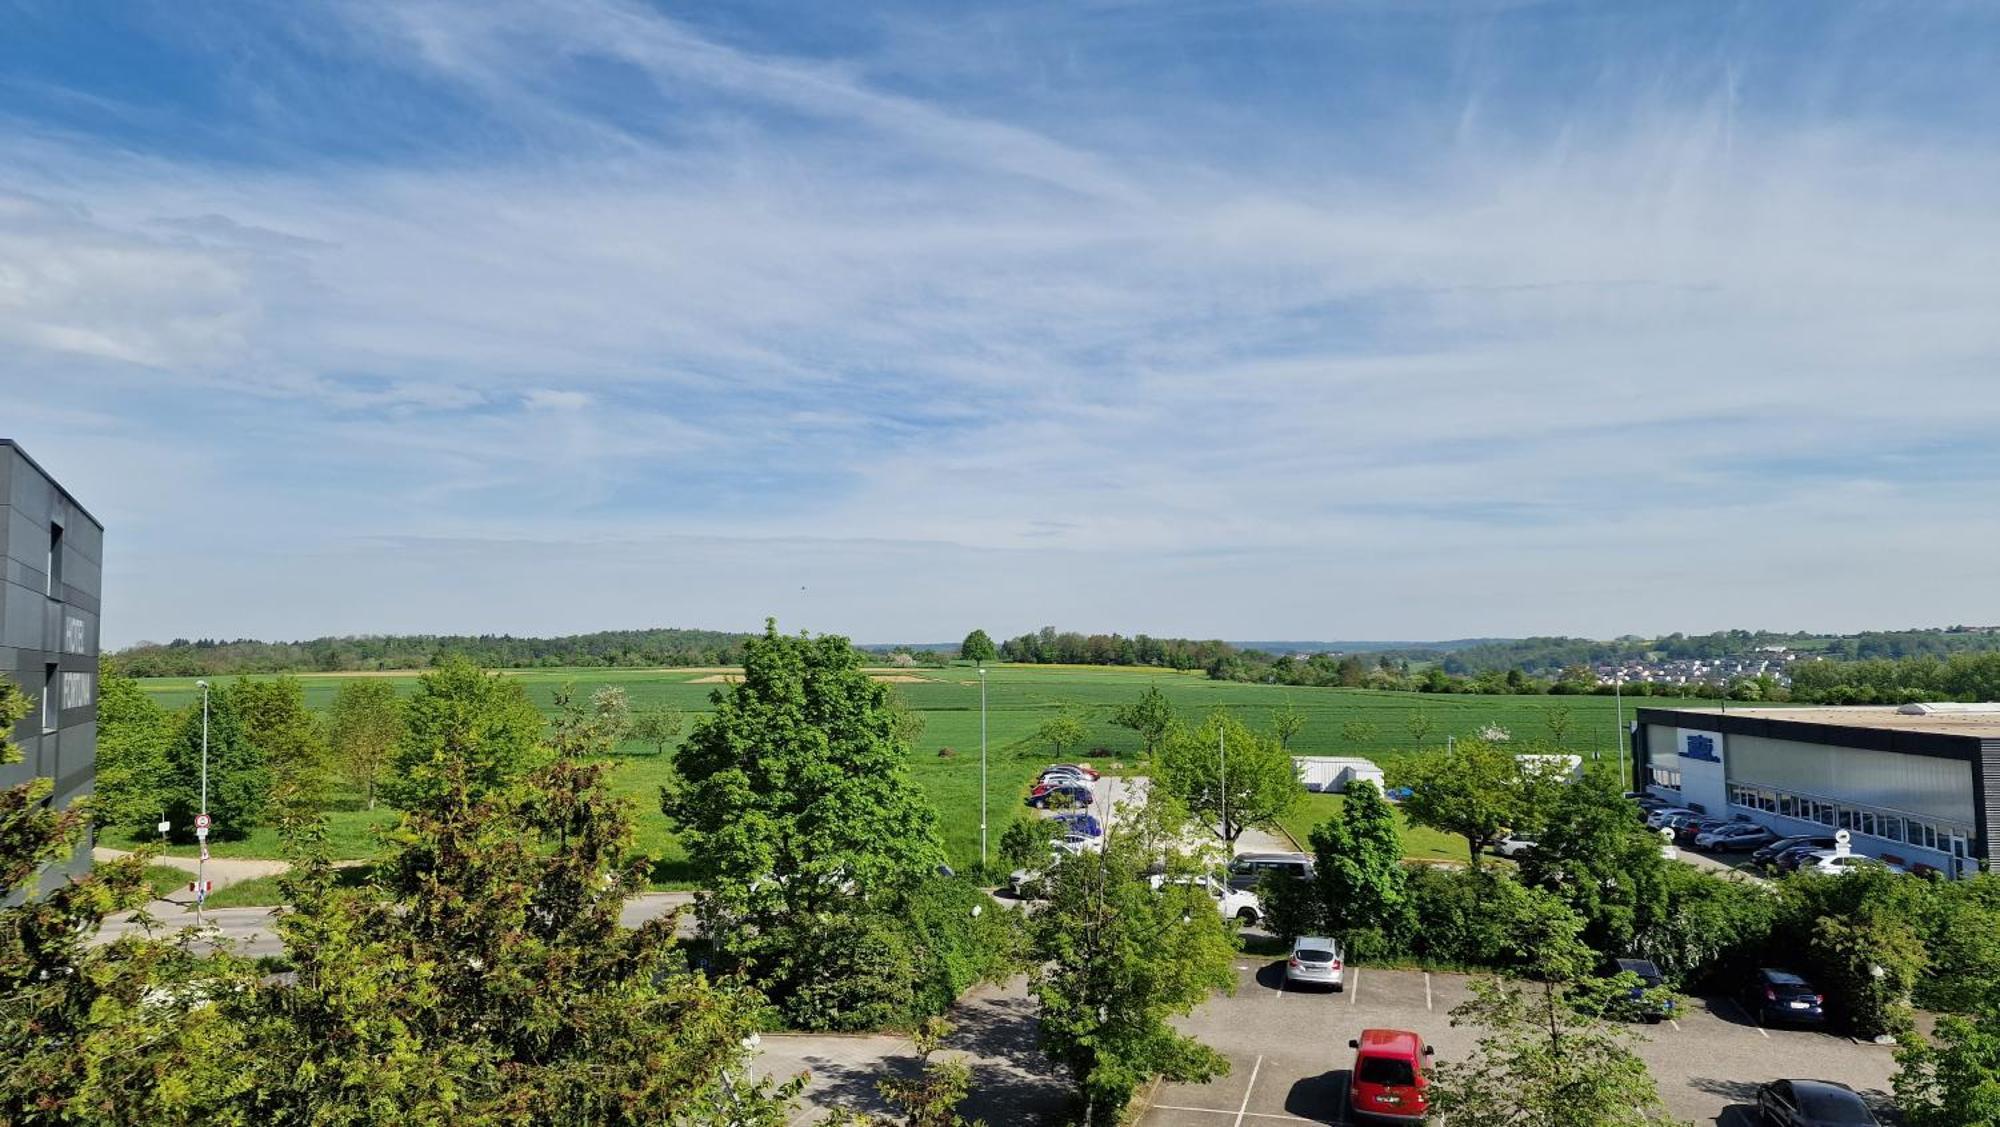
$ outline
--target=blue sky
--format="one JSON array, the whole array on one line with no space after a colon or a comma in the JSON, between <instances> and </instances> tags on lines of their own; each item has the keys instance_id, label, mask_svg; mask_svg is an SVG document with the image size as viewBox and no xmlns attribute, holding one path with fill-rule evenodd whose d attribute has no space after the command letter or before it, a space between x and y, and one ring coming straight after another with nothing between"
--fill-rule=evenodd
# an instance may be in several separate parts
<instances>
[{"instance_id":1,"label":"blue sky","mask_svg":"<svg viewBox=\"0 0 2000 1127\"><path fill-rule=\"evenodd\" d=\"M1991 622L2000 337L2000 10L1984 4L1349 2L662 5L611 0L121 5L0 0L0 422L109 524L106 640L399 631L563 632L644 625L788 626L894 641L1060 627L1233 637L1422 637Z\"/></svg>"}]
</instances>

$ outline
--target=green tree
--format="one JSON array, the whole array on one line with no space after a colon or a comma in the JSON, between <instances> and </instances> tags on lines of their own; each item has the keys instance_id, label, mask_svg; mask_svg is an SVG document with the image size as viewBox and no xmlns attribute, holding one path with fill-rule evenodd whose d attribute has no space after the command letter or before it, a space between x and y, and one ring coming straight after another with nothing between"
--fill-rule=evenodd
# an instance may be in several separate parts
<instances>
[{"instance_id":1,"label":"green tree","mask_svg":"<svg viewBox=\"0 0 2000 1127\"><path fill-rule=\"evenodd\" d=\"M1391 784L1411 787L1412 794L1402 805L1408 821L1460 836L1466 841L1470 862L1475 869L1481 865L1481 846L1504 829L1526 827L1537 818L1521 766L1514 755L1490 743L1465 739L1449 749L1434 749L1406 758L1392 765L1388 773Z\"/></svg>"},{"instance_id":2,"label":"green tree","mask_svg":"<svg viewBox=\"0 0 2000 1127\"><path fill-rule=\"evenodd\" d=\"M1186 882L1200 879L1201 862L1176 852L1168 856L1157 891L1146 875L1156 861L1137 836L1113 831L1103 850L1065 856L1044 880L1045 901L1031 916L1036 971L1029 987L1038 1001L1040 1038L1044 1052L1067 1071L1077 1085L1078 1122L1090 1127L1118 1124L1133 1094L1154 1076L1192 1083L1227 1073L1227 1059L1169 1024L1168 1017L1189 1012L1213 991L1233 989L1235 944L1206 889Z\"/></svg>"},{"instance_id":3,"label":"green tree","mask_svg":"<svg viewBox=\"0 0 2000 1127\"><path fill-rule=\"evenodd\" d=\"M1544 707L1542 711L1544 722L1549 732L1551 742L1558 748L1564 747L1569 734L1574 727L1574 712L1567 703L1555 703Z\"/></svg>"},{"instance_id":4,"label":"green tree","mask_svg":"<svg viewBox=\"0 0 2000 1127\"><path fill-rule=\"evenodd\" d=\"M245 736L235 705L234 689L214 688L210 693L206 732L208 779L207 811L213 819L211 833L216 840L242 839L263 818L271 792L271 776L262 748ZM199 699L182 714L177 738L168 747L167 777L161 789L165 819L171 822L177 840L192 841L195 815L202 812L201 789L204 736L203 708Z\"/></svg>"},{"instance_id":5,"label":"green tree","mask_svg":"<svg viewBox=\"0 0 2000 1127\"><path fill-rule=\"evenodd\" d=\"M1435 729L1435 722L1427 712L1420 709L1407 714L1405 723L1413 745L1417 750L1422 750L1430 735Z\"/></svg>"},{"instance_id":6,"label":"green tree","mask_svg":"<svg viewBox=\"0 0 2000 1127\"><path fill-rule=\"evenodd\" d=\"M1597 950L1628 950L1642 927L1665 918L1667 905L1666 861L1661 857L1660 842L1631 815L1631 804L1623 798L1615 767L1600 763L1570 784L1558 789L1538 830L1537 848L1521 860L1520 871L1523 882L1553 892L1587 920L1586 939Z\"/></svg>"},{"instance_id":7,"label":"green tree","mask_svg":"<svg viewBox=\"0 0 2000 1127\"><path fill-rule=\"evenodd\" d=\"M296 851L285 889L295 908L279 918L293 978L271 988L259 1010L258 1103L249 1122L616 1125L728 1123L773 1127L784 1121L793 1085L779 1090L751 1081L746 1040L765 1020L763 999L734 979L714 980L691 968L671 915L628 930L618 921L628 899L646 887L651 859L634 854L629 804L611 793L607 760L586 758L587 740L570 739L518 778L490 784L490 747L448 743L430 761L434 783L405 814L374 889L342 890L324 854L322 825L295 818L288 834Z\"/></svg>"},{"instance_id":8,"label":"green tree","mask_svg":"<svg viewBox=\"0 0 2000 1127\"><path fill-rule=\"evenodd\" d=\"M1280 708L1273 715L1273 730L1281 749L1289 752L1290 741L1298 736L1306 724L1306 716L1295 708L1291 698L1287 696Z\"/></svg>"},{"instance_id":9,"label":"green tree","mask_svg":"<svg viewBox=\"0 0 2000 1127\"><path fill-rule=\"evenodd\" d=\"M1359 781L1348 786L1342 805L1310 832L1308 839L1316 860L1313 879L1305 883L1318 902L1321 925L1343 940L1353 959L1378 958L1391 952L1399 942L1408 917L1407 874L1403 866L1401 837L1395 811L1371 782Z\"/></svg>"},{"instance_id":10,"label":"green tree","mask_svg":"<svg viewBox=\"0 0 2000 1127\"><path fill-rule=\"evenodd\" d=\"M324 805L331 782L331 755L324 728L306 707L302 683L294 676L284 674L269 680L239 678L228 690L244 738L260 750L270 773L272 788L293 794L308 805Z\"/></svg>"},{"instance_id":11,"label":"green tree","mask_svg":"<svg viewBox=\"0 0 2000 1127\"><path fill-rule=\"evenodd\" d=\"M1896 1056L1899 1067L1894 1083L1897 1107L1907 1127L2000 1127L2000 998L1989 998L1973 1015L1941 1014L1929 1040L1914 1031L1904 1032Z\"/></svg>"},{"instance_id":12,"label":"green tree","mask_svg":"<svg viewBox=\"0 0 2000 1127\"><path fill-rule=\"evenodd\" d=\"M1601 1019L1605 1006L1625 995L1634 979L1598 981L1587 976L1595 955L1581 939L1583 921L1551 897L1528 900L1537 906L1511 924L1527 981L1496 978L1473 982L1473 997L1452 1011L1452 1024L1480 1027L1481 1041L1469 1060L1437 1064L1429 1094L1432 1114L1455 1127L1649 1127L1685 1123L1669 1118L1630 1031ZM1475 880L1505 880L1473 873Z\"/></svg>"},{"instance_id":13,"label":"green tree","mask_svg":"<svg viewBox=\"0 0 2000 1127\"><path fill-rule=\"evenodd\" d=\"M1274 826L1302 801L1304 792L1292 760L1275 740L1254 732L1218 708L1198 729L1177 731L1162 747L1154 783L1183 804L1189 814L1230 849L1245 828Z\"/></svg>"},{"instance_id":14,"label":"green tree","mask_svg":"<svg viewBox=\"0 0 2000 1127\"><path fill-rule=\"evenodd\" d=\"M1001 836L998 848L1000 859L1013 870L1040 865L1049 859L1055 843L1061 836L1062 824L1054 819L1035 817L1023 817L1011 822Z\"/></svg>"},{"instance_id":15,"label":"green tree","mask_svg":"<svg viewBox=\"0 0 2000 1127\"><path fill-rule=\"evenodd\" d=\"M144 874L151 850L95 866L88 876L46 883L46 867L69 856L94 817L85 801L57 810L49 801L54 781L44 776L0 791L0 922L0 1078L0 1122L30 1126L64 1123L110 1124L205 1121L240 1096L239 1062L226 1053L234 1027L207 1002L231 960L199 958L175 945L128 937L105 945L94 942L105 915L143 907L150 895ZM19 763L21 753L8 736L32 703L13 683L0 678L0 763ZM187 1085L167 1100L158 1099L162 1076ZM234 975L224 984L227 990L255 989L255 978Z\"/></svg>"},{"instance_id":16,"label":"green tree","mask_svg":"<svg viewBox=\"0 0 2000 1127\"><path fill-rule=\"evenodd\" d=\"M1114 723L1137 733L1142 742L1144 757L1151 759L1161 744L1172 731L1176 723L1176 713L1170 699L1154 685L1149 685L1136 702L1118 708L1114 715Z\"/></svg>"},{"instance_id":17,"label":"green tree","mask_svg":"<svg viewBox=\"0 0 2000 1127\"><path fill-rule=\"evenodd\" d=\"M668 746L678 739L684 727L684 714L676 709L655 709L638 713L634 718L632 732L633 736L643 742L653 745L656 754L665 755Z\"/></svg>"},{"instance_id":18,"label":"green tree","mask_svg":"<svg viewBox=\"0 0 2000 1127\"><path fill-rule=\"evenodd\" d=\"M628 694L622 686L606 685L595 690L591 697L591 712L606 754L614 753L620 744L631 734L634 721Z\"/></svg>"},{"instance_id":19,"label":"green tree","mask_svg":"<svg viewBox=\"0 0 2000 1127\"><path fill-rule=\"evenodd\" d=\"M415 693L404 706L405 729L382 789L387 800L407 810L435 796L444 784L446 770L461 776L474 794L504 787L539 760L544 723L542 715L529 700L520 681L483 670L466 659L453 657L421 676Z\"/></svg>"},{"instance_id":20,"label":"green tree","mask_svg":"<svg viewBox=\"0 0 2000 1127\"><path fill-rule=\"evenodd\" d=\"M1046 744L1051 747L1053 757L1059 760L1064 757L1064 748L1080 745L1086 737L1087 731L1082 719L1073 709L1065 708L1045 721L1029 737L1030 744Z\"/></svg>"},{"instance_id":21,"label":"green tree","mask_svg":"<svg viewBox=\"0 0 2000 1127\"><path fill-rule=\"evenodd\" d=\"M884 1098L902 1110L901 1127L972 1127L956 1110L971 1090L972 1070L965 1058L934 1059L952 1030L950 1023L938 1016L923 1021L911 1036L912 1043L919 1053L920 1071L916 1077L893 1077L878 1083L878 1089Z\"/></svg>"},{"instance_id":22,"label":"green tree","mask_svg":"<svg viewBox=\"0 0 2000 1127\"><path fill-rule=\"evenodd\" d=\"M1379 730L1377 725L1369 721L1352 719L1343 723L1340 730L1341 738L1351 746L1351 750L1360 750L1375 740Z\"/></svg>"},{"instance_id":23,"label":"green tree","mask_svg":"<svg viewBox=\"0 0 2000 1127\"><path fill-rule=\"evenodd\" d=\"M91 809L100 826L126 826L158 820L163 810L160 791L167 775L168 749L176 737L174 718L138 685L137 680L124 674L115 659L107 656L100 660L94 795Z\"/></svg>"},{"instance_id":24,"label":"green tree","mask_svg":"<svg viewBox=\"0 0 2000 1127\"><path fill-rule=\"evenodd\" d=\"M1903 1033L1911 1027L1912 1015L1907 1002L1927 961L1923 945L1907 922L1883 913L1868 910L1854 918L1822 917L1816 921L1807 947L1807 957L1826 977L1820 980L1841 998L1854 1032L1865 1037L1883 1037Z\"/></svg>"},{"instance_id":25,"label":"green tree","mask_svg":"<svg viewBox=\"0 0 2000 1127\"><path fill-rule=\"evenodd\" d=\"M888 687L867 676L847 638L784 636L769 622L763 635L746 644L743 681L711 695L715 707L674 754L678 782L662 789L662 808L678 828L705 891L697 902L703 930L727 961L740 964L795 1021L825 1013L821 999L863 977L850 958L880 944L883 926L873 918L931 875L944 861L934 811L908 773L909 752L897 739ZM907 967L888 978L908 977Z\"/></svg>"},{"instance_id":26,"label":"green tree","mask_svg":"<svg viewBox=\"0 0 2000 1127\"><path fill-rule=\"evenodd\" d=\"M1534 984L1492 978L1473 982L1473 998L1453 1010L1452 1024L1480 1026L1483 1035L1470 1060L1440 1063L1433 1070L1428 1102L1435 1117L1456 1127L1666 1127L1686 1122L1670 1118L1629 1030L1590 1015L1590 998L1579 1006L1578 989L1570 983L1547 980Z\"/></svg>"},{"instance_id":27,"label":"green tree","mask_svg":"<svg viewBox=\"0 0 2000 1127\"><path fill-rule=\"evenodd\" d=\"M998 661L998 652L992 640L984 630L975 628L964 638L959 651L959 657L964 660L983 664Z\"/></svg>"},{"instance_id":28,"label":"green tree","mask_svg":"<svg viewBox=\"0 0 2000 1127\"><path fill-rule=\"evenodd\" d=\"M382 679L359 677L343 680L332 703L328 726L333 758L350 783L362 793L367 809L375 809L377 787L404 732L403 708L392 684Z\"/></svg>"}]
</instances>

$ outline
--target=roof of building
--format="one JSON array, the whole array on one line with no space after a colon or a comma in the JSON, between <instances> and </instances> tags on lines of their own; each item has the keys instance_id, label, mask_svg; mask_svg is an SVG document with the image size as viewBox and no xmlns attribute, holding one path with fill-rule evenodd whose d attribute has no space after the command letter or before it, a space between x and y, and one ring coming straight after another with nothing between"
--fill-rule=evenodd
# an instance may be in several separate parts
<instances>
[{"instance_id":1,"label":"roof of building","mask_svg":"<svg viewBox=\"0 0 2000 1127\"><path fill-rule=\"evenodd\" d=\"M25 449L12 439L0 437L0 448L11 449L44 478L71 504L76 511L102 531L104 526L57 478L38 463ZM5 504L5 498L0 496L0 504Z\"/></svg>"},{"instance_id":2,"label":"roof of building","mask_svg":"<svg viewBox=\"0 0 2000 1127\"><path fill-rule=\"evenodd\" d=\"M1886 706L1727 707L1725 715L1798 723L1881 730L2000 738L2000 705L1928 704L1924 705ZM1714 714L1717 710L1680 708L1660 711Z\"/></svg>"}]
</instances>

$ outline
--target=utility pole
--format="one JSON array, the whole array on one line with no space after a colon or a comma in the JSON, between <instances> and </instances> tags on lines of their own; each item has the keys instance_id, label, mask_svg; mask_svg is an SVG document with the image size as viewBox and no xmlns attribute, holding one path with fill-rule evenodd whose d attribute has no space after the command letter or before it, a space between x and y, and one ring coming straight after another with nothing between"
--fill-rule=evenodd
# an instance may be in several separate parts
<instances>
[{"instance_id":1,"label":"utility pole","mask_svg":"<svg viewBox=\"0 0 2000 1127\"><path fill-rule=\"evenodd\" d=\"M987 757L987 688L986 671L982 663L979 668L981 705L980 718L980 859L982 871L986 868L988 861Z\"/></svg>"},{"instance_id":2,"label":"utility pole","mask_svg":"<svg viewBox=\"0 0 2000 1127\"><path fill-rule=\"evenodd\" d=\"M202 745L201 752L199 817L196 832L199 850L196 890L196 927L202 926L202 912L207 893L205 870L208 853L206 841L210 822L207 808L208 786L209 702L209 683L204 680L196 682L202 693Z\"/></svg>"}]
</instances>

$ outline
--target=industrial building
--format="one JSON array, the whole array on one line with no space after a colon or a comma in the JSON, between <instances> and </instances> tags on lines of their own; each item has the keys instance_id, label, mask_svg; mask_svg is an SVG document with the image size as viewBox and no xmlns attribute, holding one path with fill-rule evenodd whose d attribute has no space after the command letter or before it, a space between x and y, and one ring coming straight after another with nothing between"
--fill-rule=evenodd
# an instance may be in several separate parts
<instances>
[{"instance_id":1,"label":"industrial building","mask_svg":"<svg viewBox=\"0 0 2000 1127\"><path fill-rule=\"evenodd\" d=\"M0 765L0 786L11 787L41 776L54 780L52 803L60 809L93 791L96 736L96 702L103 526L13 441L0 438L0 613L0 674L16 682L35 702L35 707L15 728L14 739L24 755L20 762ZM62 872L82 872L90 865L89 849L78 849Z\"/></svg>"},{"instance_id":2,"label":"industrial building","mask_svg":"<svg viewBox=\"0 0 2000 1127\"><path fill-rule=\"evenodd\" d=\"M1914 871L1962 876L1993 864L1992 831L2000 819L2000 705L1918 704L1901 706L1702 709L1639 709L1632 731L1635 776L1649 792L1697 811L1723 816L1741 816L1788 835L1850 830L1853 851L1906 865Z\"/></svg>"}]
</instances>

